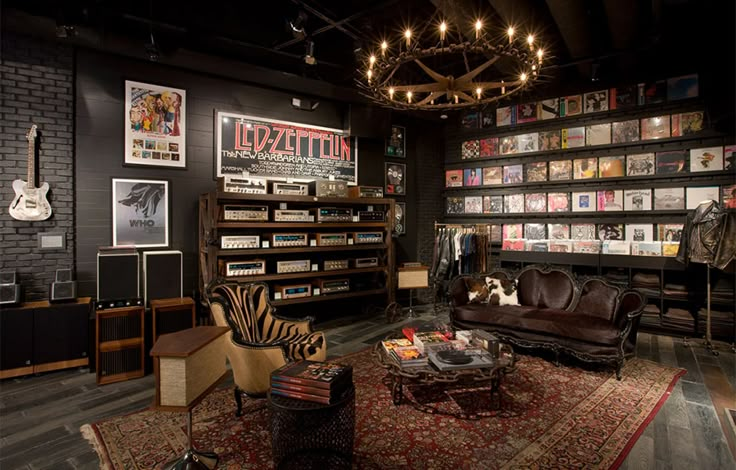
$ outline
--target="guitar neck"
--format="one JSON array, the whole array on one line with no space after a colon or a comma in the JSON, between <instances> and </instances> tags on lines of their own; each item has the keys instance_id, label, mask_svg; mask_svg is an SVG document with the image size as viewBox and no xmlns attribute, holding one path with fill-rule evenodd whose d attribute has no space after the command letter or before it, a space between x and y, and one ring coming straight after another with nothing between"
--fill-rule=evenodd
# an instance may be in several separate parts
<instances>
[{"instance_id":1,"label":"guitar neck","mask_svg":"<svg viewBox=\"0 0 736 470\"><path fill-rule=\"evenodd\" d=\"M31 135L28 139L28 160L27 165L28 171L27 180L27 184L29 188L35 188L35 157L34 153L35 145L35 136Z\"/></svg>"}]
</instances>

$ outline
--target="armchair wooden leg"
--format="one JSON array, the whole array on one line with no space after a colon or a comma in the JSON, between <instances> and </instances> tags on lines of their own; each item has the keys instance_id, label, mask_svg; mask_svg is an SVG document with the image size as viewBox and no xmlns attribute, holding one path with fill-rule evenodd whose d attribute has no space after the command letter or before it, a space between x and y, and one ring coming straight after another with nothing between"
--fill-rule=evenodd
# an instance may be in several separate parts
<instances>
[{"instance_id":1,"label":"armchair wooden leg","mask_svg":"<svg viewBox=\"0 0 736 470\"><path fill-rule=\"evenodd\" d=\"M234 389L234 395L237 406L236 416L238 417L242 416L242 392L237 385Z\"/></svg>"},{"instance_id":2,"label":"armchair wooden leg","mask_svg":"<svg viewBox=\"0 0 736 470\"><path fill-rule=\"evenodd\" d=\"M617 359L616 368L616 377L618 381L622 381L622 369L625 361L622 359L618 360Z\"/></svg>"}]
</instances>

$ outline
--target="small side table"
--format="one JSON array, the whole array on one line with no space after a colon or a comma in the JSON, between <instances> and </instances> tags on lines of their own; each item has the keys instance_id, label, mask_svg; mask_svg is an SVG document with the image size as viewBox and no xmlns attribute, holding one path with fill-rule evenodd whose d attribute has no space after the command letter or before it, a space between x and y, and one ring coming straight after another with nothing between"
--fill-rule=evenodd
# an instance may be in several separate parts
<instances>
[{"instance_id":1,"label":"small side table","mask_svg":"<svg viewBox=\"0 0 736 470\"><path fill-rule=\"evenodd\" d=\"M268 394L268 399L272 414L271 422L273 459L275 468L280 469L328 468L330 469L351 469L354 441L355 403L355 390L352 384L336 403L328 405Z\"/></svg>"}]
</instances>

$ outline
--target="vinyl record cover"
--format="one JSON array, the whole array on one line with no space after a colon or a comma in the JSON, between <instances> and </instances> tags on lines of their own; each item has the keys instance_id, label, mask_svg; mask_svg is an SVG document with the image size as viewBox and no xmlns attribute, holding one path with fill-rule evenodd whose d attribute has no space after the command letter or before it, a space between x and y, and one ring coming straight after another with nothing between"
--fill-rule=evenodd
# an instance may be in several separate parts
<instances>
[{"instance_id":1,"label":"vinyl record cover","mask_svg":"<svg viewBox=\"0 0 736 470\"><path fill-rule=\"evenodd\" d=\"M629 211L633 211L652 210L652 189L631 189L629 190L624 190L624 210Z\"/></svg>"},{"instance_id":2,"label":"vinyl record cover","mask_svg":"<svg viewBox=\"0 0 736 470\"><path fill-rule=\"evenodd\" d=\"M682 224L657 224L658 234L658 241L676 242L680 242L684 225Z\"/></svg>"},{"instance_id":3,"label":"vinyl record cover","mask_svg":"<svg viewBox=\"0 0 736 470\"><path fill-rule=\"evenodd\" d=\"M709 186L707 187L686 187L686 209L696 209L700 203L710 200L718 202L720 198L720 186Z\"/></svg>"},{"instance_id":4,"label":"vinyl record cover","mask_svg":"<svg viewBox=\"0 0 736 470\"><path fill-rule=\"evenodd\" d=\"M683 150L674 151L656 152L656 174L673 174L687 171L686 163L687 159L687 151Z\"/></svg>"},{"instance_id":5,"label":"vinyl record cover","mask_svg":"<svg viewBox=\"0 0 736 470\"><path fill-rule=\"evenodd\" d=\"M526 193L525 196L525 206L526 212L538 213L547 211L547 198L545 193Z\"/></svg>"},{"instance_id":6,"label":"vinyl record cover","mask_svg":"<svg viewBox=\"0 0 736 470\"><path fill-rule=\"evenodd\" d=\"M667 100L672 101L697 97L699 94L699 82L697 74L691 74L670 78L667 81Z\"/></svg>"},{"instance_id":7,"label":"vinyl record cover","mask_svg":"<svg viewBox=\"0 0 736 470\"><path fill-rule=\"evenodd\" d=\"M707 147L709 148L690 149L690 172L715 171L723 170L723 147Z\"/></svg>"},{"instance_id":8,"label":"vinyl record cover","mask_svg":"<svg viewBox=\"0 0 736 470\"><path fill-rule=\"evenodd\" d=\"M543 151L557 150L561 148L561 134L560 130L556 130L552 131L542 131L538 133L539 137L538 150Z\"/></svg>"},{"instance_id":9,"label":"vinyl record cover","mask_svg":"<svg viewBox=\"0 0 736 470\"><path fill-rule=\"evenodd\" d=\"M572 192L572 212L596 212L596 199L597 195L595 191L590 191L586 192Z\"/></svg>"},{"instance_id":10,"label":"vinyl record cover","mask_svg":"<svg viewBox=\"0 0 736 470\"><path fill-rule=\"evenodd\" d=\"M479 157L479 140L470 140L462 143L461 154L461 159L473 159Z\"/></svg>"},{"instance_id":11,"label":"vinyl record cover","mask_svg":"<svg viewBox=\"0 0 736 470\"><path fill-rule=\"evenodd\" d=\"M561 130L562 142L562 149L585 147L585 126L580 127L564 128Z\"/></svg>"},{"instance_id":12,"label":"vinyl record cover","mask_svg":"<svg viewBox=\"0 0 736 470\"><path fill-rule=\"evenodd\" d=\"M448 197L446 203L446 214L464 214L464 197Z\"/></svg>"},{"instance_id":13,"label":"vinyl record cover","mask_svg":"<svg viewBox=\"0 0 736 470\"><path fill-rule=\"evenodd\" d=\"M612 123L612 143L625 143L636 142L640 140L639 125L639 120L635 119L633 120L621 121Z\"/></svg>"},{"instance_id":14,"label":"vinyl record cover","mask_svg":"<svg viewBox=\"0 0 736 470\"><path fill-rule=\"evenodd\" d=\"M553 98L551 99L543 100L537 103L538 109L538 115L539 119L545 120L557 118L560 112L560 102L559 98Z\"/></svg>"},{"instance_id":15,"label":"vinyl record cover","mask_svg":"<svg viewBox=\"0 0 736 470\"><path fill-rule=\"evenodd\" d=\"M600 253L600 249L601 245L600 241L596 240L577 240L573 242L573 252L576 253L595 254Z\"/></svg>"},{"instance_id":16,"label":"vinyl record cover","mask_svg":"<svg viewBox=\"0 0 736 470\"><path fill-rule=\"evenodd\" d=\"M549 162L549 180L552 181L567 180L572 179L572 160L561 160L559 161L553 161Z\"/></svg>"},{"instance_id":17,"label":"vinyl record cover","mask_svg":"<svg viewBox=\"0 0 736 470\"><path fill-rule=\"evenodd\" d=\"M547 193L547 202L548 200L547 208L548 212L570 212L570 197L569 193L565 192L557 192L553 193Z\"/></svg>"},{"instance_id":18,"label":"vinyl record cover","mask_svg":"<svg viewBox=\"0 0 736 470\"><path fill-rule=\"evenodd\" d=\"M495 120L495 110L488 109L484 109L480 115L480 128L490 128L494 126Z\"/></svg>"},{"instance_id":19,"label":"vinyl record cover","mask_svg":"<svg viewBox=\"0 0 736 470\"><path fill-rule=\"evenodd\" d=\"M657 241L653 241L651 242L631 242L631 254L637 256L661 256L661 243Z\"/></svg>"},{"instance_id":20,"label":"vinyl record cover","mask_svg":"<svg viewBox=\"0 0 736 470\"><path fill-rule=\"evenodd\" d=\"M541 252L549 252L549 242L545 240L526 240L526 251Z\"/></svg>"},{"instance_id":21,"label":"vinyl record cover","mask_svg":"<svg viewBox=\"0 0 736 470\"><path fill-rule=\"evenodd\" d=\"M599 177L602 178L617 177L621 177L625 176L625 156L607 156L605 157L600 157L598 160Z\"/></svg>"},{"instance_id":22,"label":"vinyl record cover","mask_svg":"<svg viewBox=\"0 0 736 470\"><path fill-rule=\"evenodd\" d=\"M612 240L604 240L601 245L601 251L603 254L618 255L630 255L630 241Z\"/></svg>"},{"instance_id":23,"label":"vinyl record cover","mask_svg":"<svg viewBox=\"0 0 736 470\"><path fill-rule=\"evenodd\" d=\"M491 240L497 242L498 242L502 240L502 226L497 224L493 224L495 225L491 225Z\"/></svg>"},{"instance_id":24,"label":"vinyl record cover","mask_svg":"<svg viewBox=\"0 0 736 470\"><path fill-rule=\"evenodd\" d=\"M473 186L481 186L481 168L467 168L463 170L464 186L470 187Z\"/></svg>"},{"instance_id":25,"label":"vinyl record cover","mask_svg":"<svg viewBox=\"0 0 736 470\"><path fill-rule=\"evenodd\" d=\"M533 133L522 134L517 136L517 152L520 153L534 152L538 151L538 141L539 137L537 132Z\"/></svg>"},{"instance_id":26,"label":"vinyl record cover","mask_svg":"<svg viewBox=\"0 0 736 470\"><path fill-rule=\"evenodd\" d=\"M480 157L490 157L499 155L499 143L498 138L494 137L483 139L479 141L480 145L480 149L479 154Z\"/></svg>"},{"instance_id":27,"label":"vinyl record cover","mask_svg":"<svg viewBox=\"0 0 736 470\"><path fill-rule=\"evenodd\" d=\"M680 210L685 209L685 191L683 187L676 187L672 188L654 188L654 210Z\"/></svg>"},{"instance_id":28,"label":"vinyl record cover","mask_svg":"<svg viewBox=\"0 0 736 470\"><path fill-rule=\"evenodd\" d=\"M516 111L514 106L509 106L505 107L500 107L496 109L496 122L497 127L507 126L515 123L512 118L514 113L512 110Z\"/></svg>"},{"instance_id":29,"label":"vinyl record cover","mask_svg":"<svg viewBox=\"0 0 736 470\"><path fill-rule=\"evenodd\" d=\"M606 190L597 191L597 211L623 211L623 190L616 190L608 189Z\"/></svg>"},{"instance_id":30,"label":"vinyl record cover","mask_svg":"<svg viewBox=\"0 0 736 470\"><path fill-rule=\"evenodd\" d=\"M643 154L635 154L627 155L627 176L646 176L655 174L655 153L645 153Z\"/></svg>"},{"instance_id":31,"label":"vinyl record cover","mask_svg":"<svg viewBox=\"0 0 736 470\"><path fill-rule=\"evenodd\" d=\"M503 224L502 228L503 236L503 240L510 239L521 239L524 237L523 232L523 224Z\"/></svg>"},{"instance_id":32,"label":"vinyl record cover","mask_svg":"<svg viewBox=\"0 0 736 470\"><path fill-rule=\"evenodd\" d=\"M485 196L489 198L489 207L490 213L495 213L499 214L504 212L504 204L502 195L495 195L491 196ZM485 199L484 202L485 204Z\"/></svg>"},{"instance_id":33,"label":"vinyl record cover","mask_svg":"<svg viewBox=\"0 0 736 470\"><path fill-rule=\"evenodd\" d=\"M482 178L482 185L499 185L503 183L502 176L503 178L503 167L499 166L494 166L492 167L484 167L482 170L483 173Z\"/></svg>"},{"instance_id":34,"label":"vinyl record cover","mask_svg":"<svg viewBox=\"0 0 736 470\"><path fill-rule=\"evenodd\" d=\"M640 123L641 129L641 140L649 140L667 138L671 137L670 130L670 119L669 115L657 116L659 117L642 118Z\"/></svg>"},{"instance_id":35,"label":"vinyl record cover","mask_svg":"<svg viewBox=\"0 0 736 470\"><path fill-rule=\"evenodd\" d=\"M723 207L730 209L736 209L736 184L734 185L722 186L722 200L721 200Z\"/></svg>"},{"instance_id":36,"label":"vinyl record cover","mask_svg":"<svg viewBox=\"0 0 736 470\"><path fill-rule=\"evenodd\" d=\"M596 231L595 224L583 223L577 224L571 224L570 238L574 240L596 240Z\"/></svg>"},{"instance_id":37,"label":"vinyl record cover","mask_svg":"<svg viewBox=\"0 0 736 470\"><path fill-rule=\"evenodd\" d=\"M570 226L567 224L548 224L548 238L552 240L566 240L570 238Z\"/></svg>"},{"instance_id":38,"label":"vinyl record cover","mask_svg":"<svg viewBox=\"0 0 736 470\"><path fill-rule=\"evenodd\" d=\"M560 103L560 117L572 116L581 114L583 110L583 106L582 95L572 95L561 98Z\"/></svg>"},{"instance_id":39,"label":"vinyl record cover","mask_svg":"<svg viewBox=\"0 0 736 470\"><path fill-rule=\"evenodd\" d=\"M523 166L521 163L516 165L503 166L503 184L514 184L523 183Z\"/></svg>"},{"instance_id":40,"label":"vinyl record cover","mask_svg":"<svg viewBox=\"0 0 736 470\"><path fill-rule=\"evenodd\" d=\"M536 102L532 103L520 104L517 107L517 123L521 123L532 122L537 120L537 103Z\"/></svg>"},{"instance_id":41,"label":"vinyl record cover","mask_svg":"<svg viewBox=\"0 0 736 470\"><path fill-rule=\"evenodd\" d=\"M609 103L610 109L626 109L635 107L638 103L638 87L635 85L628 85L612 88L610 92Z\"/></svg>"},{"instance_id":42,"label":"vinyl record cover","mask_svg":"<svg viewBox=\"0 0 736 470\"><path fill-rule=\"evenodd\" d=\"M684 136L693 134L703 130L703 124L704 114L701 110L696 112L680 113L671 115L671 137L677 137Z\"/></svg>"},{"instance_id":43,"label":"vinyl record cover","mask_svg":"<svg viewBox=\"0 0 736 470\"><path fill-rule=\"evenodd\" d=\"M502 250L507 251L525 251L525 240L521 239L510 240L504 239L502 243Z\"/></svg>"},{"instance_id":44,"label":"vinyl record cover","mask_svg":"<svg viewBox=\"0 0 736 470\"><path fill-rule=\"evenodd\" d=\"M525 203L524 194L513 194L509 195L504 195L504 213L523 213Z\"/></svg>"},{"instance_id":45,"label":"vinyl record cover","mask_svg":"<svg viewBox=\"0 0 736 470\"><path fill-rule=\"evenodd\" d=\"M456 170L447 170L445 173L445 181L446 187L463 187L463 170L458 169Z\"/></svg>"},{"instance_id":46,"label":"vinyl record cover","mask_svg":"<svg viewBox=\"0 0 736 470\"><path fill-rule=\"evenodd\" d=\"M482 214L482 196L465 196L465 214Z\"/></svg>"},{"instance_id":47,"label":"vinyl record cover","mask_svg":"<svg viewBox=\"0 0 736 470\"><path fill-rule=\"evenodd\" d=\"M644 89L643 93L644 99L644 104L648 105L653 104L662 103L666 100L667 94L667 85L665 80L656 80L658 81L648 82L644 84Z\"/></svg>"},{"instance_id":48,"label":"vinyl record cover","mask_svg":"<svg viewBox=\"0 0 736 470\"><path fill-rule=\"evenodd\" d=\"M599 240L624 240L624 224L608 223L598 224L596 228Z\"/></svg>"},{"instance_id":49,"label":"vinyl record cover","mask_svg":"<svg viewBox=\"0 0 736 470\"><path fill-rule=\"evenodd\" d=\"M525 165L526 179L527 182L540 182L547 181L547 162L535 162L531 163L528 163Z\"/></svg>"},{"instance_id":50,"label":"vinyl record cover","mask_svg":"<svg viewBox=\"0 0 736 470\"><path fill-rule=\"evenodd\" d=\"M514 154L518 153L518 143L517 136L507 136L500 139L499 144L499 153L502 155L507 155Z\"/></svg>"},{"instance_id":51,"label":"vinyl record cover","mask_svg":"<svg viewBox=\"0 0 736 470\"><path fill-rule=\"evenodd\" d=\"M664 241L661 242L662 252L662 256L676 257L679 250L679 242L668 242Z\"/></svg>"},{"instance_id":52,"label":"vinyl record cover","mask_svg":"<svg viewBox=\"0 0 736 470\"><path fill-rule=\"evenodd\" d=\"M597 112L608 111L609 107L608 90L601 90L584 94L584 113L593 113Z\"/></svg>"},{"instance_id":53,"label":"vinyl record cover","mask_svg":"<svg viewBox=\"0 0 736 470\"><path fill-rule=\"evenodd\" d=\"M572 251L572 241L568 240L549 240L549 252L569 253L573 252Z\"/></svg>"},{"instance_id":54,"label":"vinyl record cover","mask_svg":"<svg viewBox=\"0 0 736 470\"><path fill-rule=\"evenodd\" d=\"M605 123L603 124L598 124L586 126L586 146L606 145L611 143L611 123Z\"/></svg>"},{"instance_id":55,"label":"vinyl record cover","mask_svg":"<svg viewBox=\"0 0 736 470\"><path fill-rule=\"evenodd\" d=\"M574 175L574 179L585 179L596 178L598 169L597 164L597 158L593 157L589 158L575 159L573 162Z\"/></svg>"},{"instance_id":56,"label":"vinyl record cover","mask_svg":"<svg viewBox=\"0 0 736 470\"><path fill-rule=\"evenodd\" d=\"M544 240L547 238L546 229L546 225L542 223L534 223L532 224L524 224L524 237L528 240Z\"/></svg>"},{"instance_id":57,"label":"vinyl record cover","mask_svg":"<svg viewBox=\"0 0 736 470\"><path fill-rule=\"evenodd\" d=\"M461 124L460 122L462 128L471 129L476 129L480 127L479 123L480 121L480 115L478 111L470 110L472 111L464 111L461 115Z\"/></svg>"},{"instance_id":58,"label":"vinyl record cover","mask_svg":"<svg viewBox=\"0 0 736 470\"><path fill-rule=\"evenodd\" d=\"M492 213L491 210L491 196L483 196L483 212L484 214L488 214Z\"/></svg>"},{"instance_id":59,"label":"vinyl record cover","mask_svg":"<svg viewBox=\"0 0 736 470\"><path fill-rule=\"evenodd\" d=\"M736 145L729 145L724 147L724 170L736 170Z\"/></svg>"},{"instance_id":60,"label":"vinyl record cover","mask_svg":"<svg viewBox=\"0 0 736 470\"><path fill-rule=\"evenodd\" d=\"M625 240L630 241L654 241L654 228L653 224L625 224Z\"/></svg>"}]
</instances>

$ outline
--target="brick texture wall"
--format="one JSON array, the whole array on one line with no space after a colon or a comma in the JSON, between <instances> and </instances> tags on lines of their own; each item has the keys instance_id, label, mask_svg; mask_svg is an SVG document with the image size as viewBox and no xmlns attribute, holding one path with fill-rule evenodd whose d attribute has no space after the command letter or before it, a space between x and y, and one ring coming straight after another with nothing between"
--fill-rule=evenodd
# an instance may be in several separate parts
<instances>
[{"instance_id":1,"label":"brick texture wall","mask_svg":"<svg viewBox=\"0 0 736 470\"><path fill-rule=\"evenodd\" d=\"M26 301L48 298L49 285L53 280L56 269L74 267L73 138L73 51L71 47L36 40L3 32L0 58L0 188L0 269L17 270L24 289ZM38 140L37 183L48 182L50 186L49 200L53 211L51 218L41 222L26 222L13 219L7 211L14 196L11 186L14 179L27 180L27 133L32 123L38 126ZM37 236L38 232L64 232L66 236L66 250L37 251Z\"/></svg>"}]
</instances>

